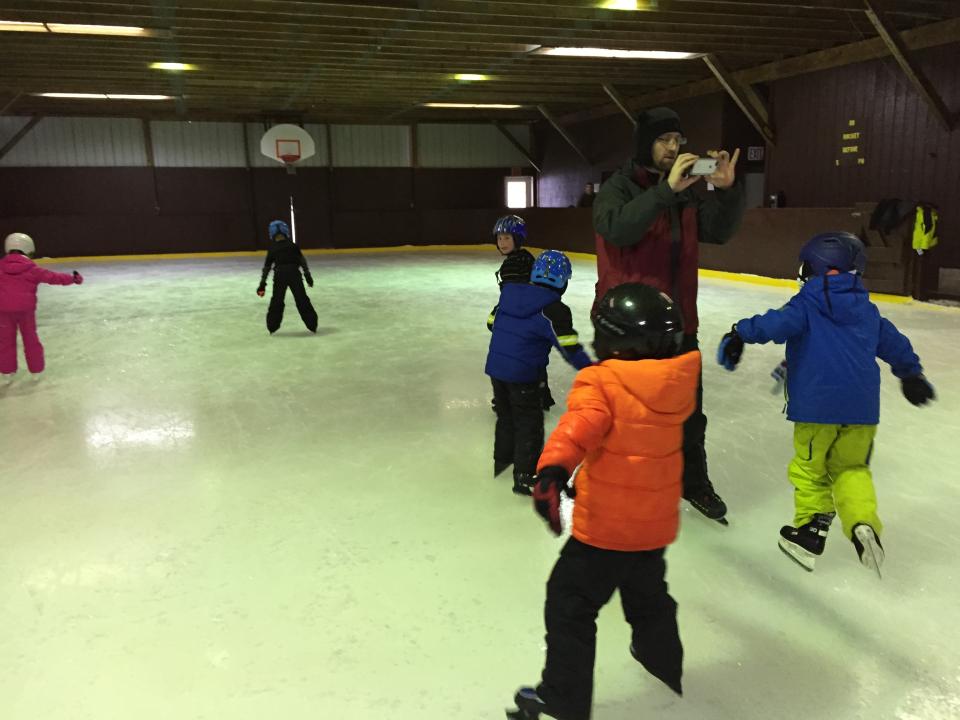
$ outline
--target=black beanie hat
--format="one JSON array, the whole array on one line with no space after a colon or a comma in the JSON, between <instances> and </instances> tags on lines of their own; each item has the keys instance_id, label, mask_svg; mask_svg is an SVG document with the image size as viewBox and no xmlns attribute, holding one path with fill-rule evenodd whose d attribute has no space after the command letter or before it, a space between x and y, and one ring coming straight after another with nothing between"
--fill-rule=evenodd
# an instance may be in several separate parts
<instances>
[{"instance_id":1,"label":"black beanie hat","mask_svg":"<svg viewBox=\"0 0 960 720\"><path fill-rule=\"evenodd\" d=\"M635 150L634 159L641 165L648 167L653 165L652 146L655 140L665 133L674 132L682 133L679 116L671 108L661 107L656 107L642 112L638 116L634 135L635 143Z\"/></svg>"}]
</instances>

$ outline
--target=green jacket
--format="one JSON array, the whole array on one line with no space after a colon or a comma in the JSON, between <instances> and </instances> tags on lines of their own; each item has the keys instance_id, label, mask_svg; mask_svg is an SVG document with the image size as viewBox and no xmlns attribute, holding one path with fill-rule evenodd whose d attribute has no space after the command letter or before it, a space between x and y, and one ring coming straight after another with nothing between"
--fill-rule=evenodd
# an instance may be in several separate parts
<instances>
[{"instance_id":1,"label":"green jacket","mask_svg":"<svg viewBox=\"0 0 960 720\"><path fill-rule=\"evenodd\" d=\"M713 191L704 199L691 188L675 194L664 178L658 182L657 176L629 161L602 185L593 206L593 220L596 236L598 270L597 301L611 288L624 282L645 282L670 295L679 302L684 312L685 332L692 334L696 332L698 321L696 310L698 257L698 242L724 244L733 236L739 226L745 206L745 194L742 182L736 182L730 189Z\"/></svg>"}]
</instances>

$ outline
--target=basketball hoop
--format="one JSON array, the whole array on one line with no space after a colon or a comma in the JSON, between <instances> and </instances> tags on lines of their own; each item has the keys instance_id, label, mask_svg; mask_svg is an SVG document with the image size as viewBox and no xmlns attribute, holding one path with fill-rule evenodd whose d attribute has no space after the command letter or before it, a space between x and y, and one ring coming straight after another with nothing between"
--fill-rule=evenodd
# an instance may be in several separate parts
<instances>
[{"instance_id":1,"label":"basketball hoop","mask_svg":"<svg viewBox=\"0 0 960 720\"><path fill-rule=\"evenodd\" d=\"M295 174L295 165L315 155L315 144L309 133L295 125L285 124L275 126L268 130L261 139L261 151L265 156L283 164L289 174Z\"/></svg>"}]
</instances>

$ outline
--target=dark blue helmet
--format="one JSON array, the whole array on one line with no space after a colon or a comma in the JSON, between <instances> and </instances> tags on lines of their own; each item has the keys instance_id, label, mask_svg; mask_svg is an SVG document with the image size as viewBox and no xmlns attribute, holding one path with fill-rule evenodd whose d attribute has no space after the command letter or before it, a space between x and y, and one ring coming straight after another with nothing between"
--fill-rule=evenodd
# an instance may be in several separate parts
<instances>
[{"instance_id":1,"label":"dark blue helmet","mask_svg":"<svg viewBox=\"0 0 960 720\"><path fill-rule=\"evenodd\" d=\"M526 224L522 217L515 215L507 215L498 219L495 224L492 233L494 242L496 242L497 235L503 233L507 233L512 235L515 247L520 248L527 238Z\"/></svg>"},{"instance_id":2,"label":"dark blue helmet","mask_svg":"<svg viewBox=\"0 0 960 720\"><path fill-rule=\"evenodd\" d=\"M565 254L556 250L546 250L536 258L530 277L530 282L535 284L542 285L561 291L565 289L572 274L571 263Z\"/></svg>"},{"instance_id":3,"label":"dark blue helmet","mask_svg":"<svg viewBox=\"0 0 960 720\"><path fill-rule=\"evenodd\" d=\"M269 225L268 234L270 239L273 240L278 234L289 240L292 238L290 229L287 223L281 220L274 220Z\"/></svg>"},{"instance_id":4,"label":"dark blue helmet","mask_svg":"<svg viewBox=\"0 0 960 720\"><path fill-rule=\"evenodd\" d=\"M800 254L801 265L800 278L805 280L811 277L826 275L831 269L843 273L854 273L862 276L866 267L866 254L864 246L860 239L851 233L834 231L818 234L809 240L802 248Z\"/></svg>"}]
</instances>

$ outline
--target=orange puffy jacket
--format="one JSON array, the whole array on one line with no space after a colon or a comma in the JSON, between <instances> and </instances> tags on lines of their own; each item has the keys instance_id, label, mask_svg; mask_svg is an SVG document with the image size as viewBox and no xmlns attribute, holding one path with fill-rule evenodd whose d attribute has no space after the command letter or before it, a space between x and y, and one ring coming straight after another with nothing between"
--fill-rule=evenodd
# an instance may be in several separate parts
<instances>
[{"instance_id":1,"label":"orange puffy jacket","mask_svg":"<svg viewBox=\"0 0 960 720\"><path fill-rule=\"evenodd\" d=\"M679 504L681 499L683 423L694 412L701 364L701 353L694 351L671 359L630 361L608 360L578 372L568 399L568 409L551 435L538 462L538 470L548 466L562 466L569 474L582 463L575 482L577 492L572 533L579 541L599 548L622 551L636 551L663 548L676 538L679 524Z\"/></svg>"}]
</instances>

